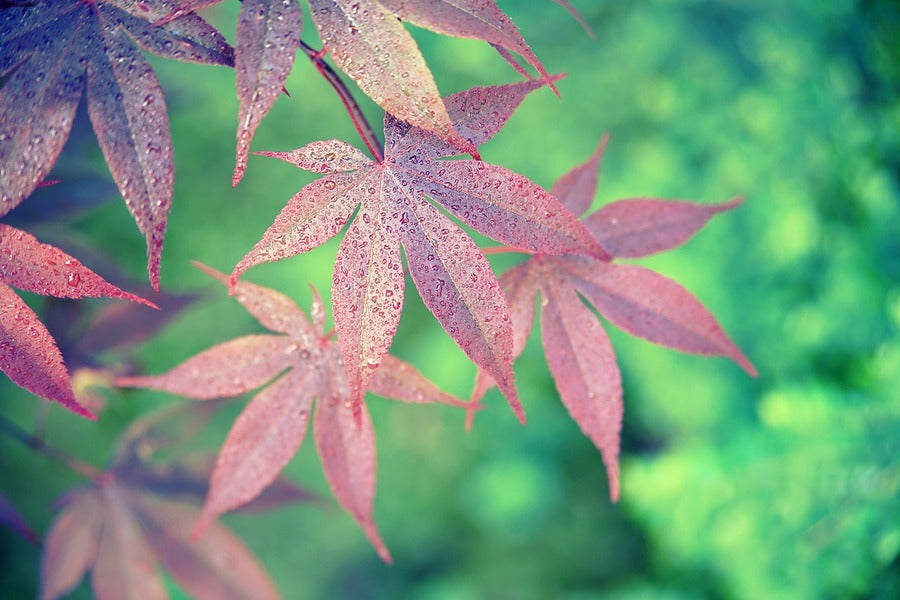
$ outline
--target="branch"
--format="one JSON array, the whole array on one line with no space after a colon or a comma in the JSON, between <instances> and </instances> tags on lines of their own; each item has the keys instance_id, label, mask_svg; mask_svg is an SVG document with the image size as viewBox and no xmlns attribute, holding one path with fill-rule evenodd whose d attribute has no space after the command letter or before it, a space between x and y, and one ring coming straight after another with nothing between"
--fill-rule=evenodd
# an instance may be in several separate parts
<instances>
[{"instance_id":1,"label":"branch","mask_svg":"<svg viewBox=\"0 0 900 600\"><path fill-rule=\"evenodd\" d=\"M91 480L97 480L103 474L93 466L74 457L57 448L47 445L42 439L27 432L11 421L0 415L0 433L5 434L33 450L65 466Z\"/></svg>"},{"instance_id":2,"label":"branch","mask_svg":"<svg viewBox=\"0 0 900 600\"><path fill-rule=\"evenodd\" d=\"M323 60L326 50L317 51L301 40L300 44L309 59L320 73L334 88L344 105L355 127L367 148L378 163L383 162L384 157L381 149L382 145L346 85L335 70Z\"/></svg>"}]
</instances>

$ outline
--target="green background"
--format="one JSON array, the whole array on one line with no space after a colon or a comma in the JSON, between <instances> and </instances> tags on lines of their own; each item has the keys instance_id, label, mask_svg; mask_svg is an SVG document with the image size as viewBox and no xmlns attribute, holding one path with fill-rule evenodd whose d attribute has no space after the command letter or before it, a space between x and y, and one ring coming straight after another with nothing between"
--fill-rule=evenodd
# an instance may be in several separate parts
<instances>
[{"instance_id":1,"label":"green background","mask_svg":"<svg viewBox=\"0 0 900 600\"><path fill-rule=\"evenodd\" d=\"M521 428L495 389L470 434L463 430L463 412L445 407L412 407L371 398L378 445L378 488L375 517L396 564L383 566L348 514L296 505L267 514L224 518L257 553L287 598L529 599L694 598L900 598L900 200L896 176L900 159L900 20L893 2L836 0L582 1L575 3L598 35L591 40L560 7L550 2L500 2L550 71L569 73L559 84L561 101L544 89L531 95L502 132L481 149L484 160L512 168L545 187L592 152L604 131L610 134L595 207L620 198L645 196L715 202L746 194L744 206L716 218L684 247L640 262L681 282L705 303L760 370L754 381L726 360L681 355L608 329L619 357L625 392L621 502L611 506L599 453L577 428L559 401L536 335L515 367L529 426ZM260 236L287 199L313 177L278 161L252 156L245 179L234 191L230 185L237 103L229 70L152 59L167 95L177 167L175 195L163 259L162 284L169 291L200 291L208 295L136 352L145 373L162 372L195 352L260 327L232 300L188 263L195 258L227 272ZM334 93L301 55L281 97L253 140L254 149L287 150L318 139L340 138L363 148ZM107 391L108 409L94 424L52 407L47 425L49 442L101 467L106 463L116 436L134 416L179 400L163 394ZM409 288L394 351L457 396L470 393L474 371ZM80 479L5 438L0 438L0 489L41 533L51 520L51 501ZM516 80L517 75L485 44L413 31L443 93ZM143 242L120 201L113 201L70 225L136 277L145 266ZM277 288L308 307L310 282L327 295L336 239L309 254L251 270L246 279ZM0 597L34 597L40 552L4 529L0 534ZM5 381L0 383L3 415L29 429L47 406ZM308 439L286 471L294 480L329 496L312 443ZM222 441L244 399L226 409L205 436L212 448ZM237 2L205 12L232 41ZM380 110L364 101L364 110L378 125ZM303 39L318 44L308 18ZM90 597L86 584L72 597ZM91 160L103 168L95 144ZM517 260L504 256L498 270Z\"/></svg>"}]
</instances>

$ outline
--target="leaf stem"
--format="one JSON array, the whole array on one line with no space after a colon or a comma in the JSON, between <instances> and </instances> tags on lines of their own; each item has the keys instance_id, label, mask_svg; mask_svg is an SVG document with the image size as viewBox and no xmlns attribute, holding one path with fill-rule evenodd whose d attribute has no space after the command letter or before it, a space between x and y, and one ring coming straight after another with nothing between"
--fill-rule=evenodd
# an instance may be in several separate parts
<instances>
[{"instance_id":1,"label":"leaf stem","mask_svg":"<svg viewBox=\"0 0 900 600\"><path fill-rule=\"evenodd\" d=\"M317 51L301 40L300 44L309 59L320 73L334 88L344 105L355 127L367 148L378 163L383 162L384 158L381 148L382 144L347 87L336 71L330 65L324 61L325 49Z\"/></svg>"},{"instance_id":2,"label":"leaf stem","mask_svg":"<svg viewBox=\"0 0 900 600\"><path fill-rule=\"evenodd\" d=\"M0 433L5 434L33 450L65 466L91 480L97 480L102 476L102 472L91 465L78 459L59 449L48 445L40 438L27 432L0 414Z\"/></svg>"}]
</instances>

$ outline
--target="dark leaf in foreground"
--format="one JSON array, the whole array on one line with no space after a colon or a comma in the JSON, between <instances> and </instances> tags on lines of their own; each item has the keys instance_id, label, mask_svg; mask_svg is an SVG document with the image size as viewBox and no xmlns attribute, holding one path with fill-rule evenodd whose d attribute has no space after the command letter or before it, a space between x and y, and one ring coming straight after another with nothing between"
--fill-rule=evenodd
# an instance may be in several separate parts
<instances>
[{"instance_id":1,"label":"dark leaf in foreground","mask_svg":"<svg viewBox=\"0 0 900 600\"><path fill-rule=\"evenodd\" d=\"M316 325L288 298L273 290L241 281L232 288L237 299L262 324L276 334L250 335L224 342L189 359L167 373L156 376L119 378L119 386L153 388L200 400L238 395L273 381L257 393L237 419L219 453L205 506L196 529L202 532L222 513L251 501L270 485L300 446L315 404L314 435L326 477L338 501L358 522L385 562L391 560L371 516L375 487L375 457L374 436L365 404L360 405L359 418L354 418L350 393L338 348L321 329L323 309L317 295L312 312ZM408 364L388 356L369 384L371 392L409 403L439 402L459 406L469 406L437 389ZM201 265L202 269L226 285L227 277Z\"/></svg>"},{"instance_id":2,"label":"dark leaf in foreground","mask_svg":"<svg viewBox=\"0 0 900 600\"><path fill-rule=\"evenodd\" d=\"M425 304L470 359L493 376L520 419L525 420L517 398L511 364L512 335L507 305L488 263L473 240L425 197L431 198L474 229L516 247L553 254L572 253L607 256L588 230L552 196L523 176L501 167L474 160L437 160L457 153L456 148L436 135L386 115L385 120L385 159L382 163L372 161L350 145L336 140L316 142L290 152L264 153L326 176L302 188L288 203L253 249L234 267L232 282L253 265L293 256L320 245L341 231L355 209L360 207L339 248L333 274L332 296L337 334L354 404L359 406L362 391L369 385L389 348L400 318L405 284L399 248L405 251L409 272ZM489 140L505 123L526 94L544 84L538 80L508 85L473 89L446 98L446 103L456 129L477 146Z\"/></svg>"},{"instance_id":3,"label":"dark leaf in foreground","mask_svg":"<svg viewBox=\"0 0 900 600\"><path fill-rule=\"evenodd\" d=\"M607 470L612 500L619 497L618 466L619 440L623 409L621 379L611 344L599 321L584 303L584 298L612 323L635 336L684 352L729 357L755 377L755 368L725 333L712 314L695 297L674 281L637 265L620 264L581 255L550 256L540 253L499 278L510 304L514 341L514 356L521 354L532 326L535 296L541 296L542 338L546 357L562 401L575 421L600 450ZM615 257L642 256L681 245L714 215L737 206L741 200L715 205L649 199L615 201L584 218L584 222L604 248ZM553 189L561 203L580 214L590 206L596 187L596 174L607 139L605 135L594 155L559 179ZM481 371L472 398L477 401L492 384L490 376Z\"/></svg>"},{"instance_id":4,"label":"dark leaf in foreground","mask_svg":"<svg viewBox=\"0 0 900 600\"><path fill-rule=\"evenodd\" d=\"M158 27L148 22L156 3L119 1L71 2L36 0L33 6L7 8L0 13L0 77L5 77L0 92L0 217L26 198L48 174L69 134L82 91L86 86L88 111L106 161L128 208L147 241L149 278L154 288L158 288L159 262L171 199L174 170L168 119L162 92L152 69L137 47L168 58L220 65L233 65L233 52L221 35L198 16L190 14Z\"/></svg>"}]
</instances>

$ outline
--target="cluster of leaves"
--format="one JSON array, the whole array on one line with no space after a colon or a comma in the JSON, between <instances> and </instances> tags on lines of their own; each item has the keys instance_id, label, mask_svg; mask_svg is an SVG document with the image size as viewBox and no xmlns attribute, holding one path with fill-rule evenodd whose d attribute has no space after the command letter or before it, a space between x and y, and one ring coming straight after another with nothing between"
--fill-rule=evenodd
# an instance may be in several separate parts
<instances>
[{"instance_id":1,"label":"cluster of leaves","mask_svg":"<svg viewBox=\"0 0 900 600\"><path fill-rule=\"evenodd\" d=\"M0 155L0 217L16 207L45 180L69 136L83 88L87 87L87 105L94 131L116 184L147 243L149 278L158 291L160 259L173 188L174 166L166 105L158 80L138 48L166 58L235 68L239 108L234 185L242 178L253 133L282 90L301 42L302 15L295 0L247 0L241 6L234 49L221 34L193 11L221 0L112 0L53 2L38 0L32 3L4 3L0 12ZM521 71L511 52L519 54L550 82L541 63L507 17L491 2L396 2L388 0L337 1L310 0L313 20L326 49L314 55L319 62L325 52L372 98L397 118L436 133L455 147L478 155L472 142L459 134L453 127L433 79L415 42L399 21L406 20L440 33L488 41ZM24 388L85 413L71 403L70 386L55 390L3 363L3 370ZM26 330L12 323L4 342L17 349ZM57 366L37 369L36 379L59 379L65 375ZM55 344L43 337L38 345L56 356ZM559 3L577 15L569 3ZM2 232L10 245L13 236Z\"/></svg>"},{"instance_id":2,"label":"cluster of leaves","mask_svg":"<svg viewBox=\"0 0 900 600\"><path fill-rule=\"evenodd\" d=\"M539 254L504 273L499 282L509 303L513 329L513 357L520 356L532 327L536 294L541 297L542 339L546 357L561 398L570 414L601 452L607 469L612 499L619 496L618 471L619 434L623 411L621 379L612 346L599 321L581 299L586 298L607 320L631 334L682 352L729 357L754 377L756 369L728 337L711 313L690 293L670 279L636 265L620 264L576 254L553 256ZM584 225L612 258L639 258L682 245L715 214L739 206L741 199L718 205L704 205L688 202L641 198L611 202L583 219ZM558 179L551 191L572 214L580 215L589 209L596 190L599 164L608 140L605 135L593 157ZM493 383L488 374L480 371L473 398L478 400Z\"/></svg>"},{"instance_id":3,"label":"cluster of leaves","mask_svg":"<svg viewBox=\"0 0 900 600\"><path fill-rule=\"evenodd\" d=\"M157 78L137 48L173 59L234 67L239 105L234 186L244 174L253 134L283 88L300 47L340 94L372 158L341 140L316 141L292 151L261 153L323 175L293 196L260 240L226 276L206 267L271 334L250 335L222 343L157 376L119 377L118 386L152 388L204 401L240 395L266 384L236 420L212 468L192 472L189 497L206 499L201 511L169 500L185 491L138 455L132 437L92 487L72 493L47 539L44 597L64 594L91 568L97 597L165 597L154 567L158 559L186 589L200 597L269 597L276 591L242 545L214 521L221 514L260 498L299 448L310 417L325 475L338 501L354 517L385 562L391 559L371 516L376 483L374 435L364 398L367 391L409 403L443 403L475 410L484 391L495 383L524 424L512 366L532 327L535 294L542 296L542 327L547 360L567 409L603 454L613 499L618 497L618 453L622 411L621 381L610 343L584 298L610 321L630 333L682 351L730 357L752 374L755 370L706 309L680 285L640 267L611 261L648 255L682 244L713 215L740 202L711 206L649 199L621 200L579 220L592 202L603 142L592 159L563 176L550 193L517 172L481 161L477 150L502 128L528 93L555 83L507 16L490 0L308 0L323 50L319 53L301 42L302 12L295 0L244 0L238 20L235 47L193 11L218 0L105 0L36 1L34 5L4 7L0 17L0 216L13 209L46 179L68 136L84 86L93 128L117 186L147 242L149 279L158 290L160 257L175 175L167 113ZM56 297L108 296L154 305L107 282L65 253L8 224L0 226L0 367L16 384L85 416L53 338L8 285ZM388 354L401 315L407 272L428 309L479 370L474 399L465 403L439 390L410 365ZM402 20L445 34L487 41L527 79L519 83L471 89L443 98ZM343 232L330 289L335 331L325 332L326 308L316 293L309 317L281 293L239 280L250 267L304 253ZM532 258L498 278L478 245L448 213L470 228ZM325 54L385 111L383 149L335 72L324 61ZM217 546L240 558L241 569L228 568L211 553ZM533 80L514 55L538 72ZM191 528L200 542L192 546L186 535ZM203 476L210 478L209 489L195 484Z\"/></svg>"},{"instance_id":4,"label":"cluster of leaves","mask_svg":"<svg viewBox=\"0 0 900 600\"><path fill-rule=\"evenodd\" d=\"M69 593L90 569L93 592L98 600L125 598L165 599L169 596L157 569L160 564L191 596L202 599L278 599L278 590L256 558L237 536L218 523L211 524L201 537L189 535L199 513L198 505L206 494L213 463L207 453L177 448L196 434L217 406L213 403L158 411L133 422L122 434L109 469L95 475L92 484L72 491L59 501L60 512L49 529L44 545L41 598L51 600ZM269 510L294 502L317 500L314 495L281 478L245 510ZM159 461L156 455L178 449L175 459Z\"/></svg>"},{"instance_id":5,"label":"cluster of leaves","mask_svg":"<svg viewBox=\"0 0 900 600\"><path fill-rule=\"evenodd\" d=\"M242 281L233 287L234 296L263 326L277 334L249 335L225 342L191 358L164 375L119 378L116 385L152 388L200 400L239 396L282 375L255 396L236 421L220 451L210 485L210 491L195 529L204 530L218 515L251 501L270 485L300 447L315 403L313 422L316 445L327 478L338 501L354 517L385 561L391 558L378 533L371 514L375 488L375 446L371 420L363 404L358 407L355 420L351 394L338 349L325 331L325 308L317 293L310 310L311 322L292 300L273 290ZM469 405L440 391L412 366L388 355L368 387L376 394L410 403L438 402L465 407ZM226 276L200 264L205 272L226 284Z\"/></svg>"}]
</instances>

